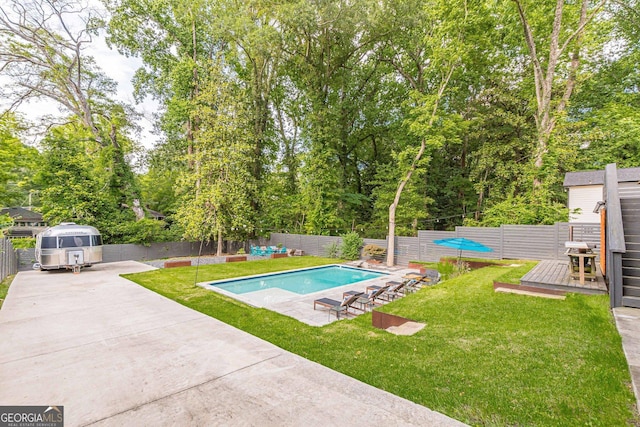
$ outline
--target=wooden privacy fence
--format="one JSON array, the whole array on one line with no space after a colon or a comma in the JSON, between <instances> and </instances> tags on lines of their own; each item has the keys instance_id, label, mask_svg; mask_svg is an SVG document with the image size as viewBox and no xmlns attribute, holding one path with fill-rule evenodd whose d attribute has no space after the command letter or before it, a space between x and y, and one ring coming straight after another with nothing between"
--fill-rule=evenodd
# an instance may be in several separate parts
<instances>
[{"instance_id":1,"label":"wooden privacy fence","mask_svg":"<svg viewBox=\"0 0 640 427\"><path fill-rule=\"evenodd\" d=\"M457 250L437 245L432 241L439 239L463 237L477 241L493 249L493 252L483 253L463 251L463 256L493 259L530 259L534 260L565 259L565 242L569 240L572 233L573 240L600 244L600 225L596 223L557 223L553 225L505 225L498 227L456 227L455 231L419 231L417 237L396 237L395 264L406 265L411 261L437 261L444 256L458 256ZM302 249L307 255L326 256L328 247L332 244L341 242L341 238L333 236L317 236L281 233L271 233L269 245L282 244L288 248ZM364 239L366 244L373 243L386 248L386 240L374 239Z\"/></svg>"},{"instance_id":2,"label":"wooden privacy fence","mask_svg":"<svg viewBox=\"0 0 640 427\"><path fill-rule=\"evenodd\" d=\"M7 276L12 275L17 273L18 263L16 253L10 240L6 238L0 238L0 281L4 280Z\"/></svg>"}]
</instances>

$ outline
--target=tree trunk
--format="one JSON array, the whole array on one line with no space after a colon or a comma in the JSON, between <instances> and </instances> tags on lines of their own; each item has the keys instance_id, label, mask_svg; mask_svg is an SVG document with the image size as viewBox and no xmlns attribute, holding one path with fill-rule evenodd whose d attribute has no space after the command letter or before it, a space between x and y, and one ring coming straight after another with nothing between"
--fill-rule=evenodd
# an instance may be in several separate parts
<instances>
[{"instance_id":1,"label":"tree trunk","mask_svg":"<svg viewBox=\"0 0 640 427\"><path fill-rule=\"evenodd\" d=\"M426 149L426 141L424 138L421 143L420 149L413 162L405 178L400 183L397 189L393 202L389 208L389 236L387 250L387 266L391 267L394 265L395 245L395 216L397 207L399 203L402 192L404 188L410 179L414 170L416 169L418 162ZM431 121L432 122L435 116L435 109Z\"/></svg>"},{"instance_id":2,"label":"tree trunk","mask_svg":"<svg viewBox=\"0 0 640 427\"><path fill-rule=\"evenodd\" d=\"M394 266L395 244L395 216L402 192L411 177L413 172L416 168L418 163L426 149L426 139L422 138L421 146L408 171L406 176L400 183L397 189L393 202L389 208L389 236L387 248L387 266ZM440 100L441 99L455 68L455 61L451 65L439 88L429 120L427 129L431 128L435 120Z\"/></svg>"},{"instance_id":3,"label":"tree trunk","mask_svg":"<svg viewBox=\"0 0 640 427\"><path fill-rule=\"evenodd\" d=\"M220 229L218 232L217 247L217 251L216 255L218 256L222 256L223 244L223 239L222 232Z\"/></svg>"}]
</instances>

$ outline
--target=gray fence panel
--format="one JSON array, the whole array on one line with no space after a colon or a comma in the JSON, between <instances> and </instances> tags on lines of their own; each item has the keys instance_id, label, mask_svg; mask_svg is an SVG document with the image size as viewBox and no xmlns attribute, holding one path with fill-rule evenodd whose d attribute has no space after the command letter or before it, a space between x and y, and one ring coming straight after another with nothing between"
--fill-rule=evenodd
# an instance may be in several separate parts
<instances>
[{"instance_id":1,"label":"gray fence panel","mask_svg":"<svg viewBox=\"0 0 640 427\"><path fill-rule=\"evenodd\" d=\"M439 261L441 257L448 256L457 256L458 254L457 250L437 245L432 241L441 239L457 237L455 232L449 231L419 231L418 234L420 249L420 261L435 262Z\"/></svg>"},{"instance_id":2,"label":"gray fence panel","mask_svg":"<svg viewBox=\"0 0 640 427\"><path fill-rule=\"evenodd\" d=\"M35 256L35 248L28 248L26 249L20 249L16 250L17 260L17 267L20 271L31 270L33 265L36 261Z\"/></svg>"},{"instance_id":3,"label":"gray fence panel","mask_svg":"<svg viewBox=\"0 0 640 427\"><path fill-rule=\"evenodd\" d=\"M419 260L420 248L419 237L407 237L397 236L396 239L395 260L395 264L400 265L408 265L410 261Z\"/></svg>"},{"instance_id":4,"label":"gray fence panel","mask_svg":"<svg viewBox=\"0 0 640 427\"><path fill-rule=\"evenodd\" d=\"M539 225L535 226L517 225L503 225L503 257L509 259L523 259L542 260L557 259L557 244L558 238L556 225Z\"/></svg>"},{"instance_id":5,"label":"gray fence panel","mask_svg":"<svg viewBox=\"0 0 640 427\"><path fill-rule=\"evenodd\" d=\"M342 241L341 237L331 236L318 236L317 244L318 242L318 249L317 256L328 256L328 251L331 246L335 244L340 245Z\"/></svg>"},{"instance_id":6,"label":"gray fence panel","mask_svg":"<svg viewBox=\"0 0 640 427\"><path fill-rule=\"evenodd\" d=\"M600 225L595 223L558 223L554 225L504 225L500 227L457 227L455 232L425 230L419 231L417 238L400 236L396 237L395 262L399 265L404 265L413 260L436 262L446 256L458 256L458 250L433 244L433 240L458 237L465 237L479 242L491 247L495 251L486 253L463 251L462 256L495 259L564 259L565 242L569 240L569 227L573 227L573 240L595 243L599 242ZM269 244L281 243L284 238L286 247L300 248L310 255L325 256L327 246L334 241L340 242L340 237L296 235L273 233ZM363 243L386 247L388 241L381 239L365 239Z\"/></svg>"},{"instance_id":7,"label":"gray fence panel","mask_svg":"<svg viewBox=\"0 0 640 427\"><path fill-rule=\"evenodd\" d=\"M483 252L463 251L462 255L465 257L475 257L489 259L501 259L503 255L502 250L502 230L498 227L456 227L457 237L461 237L473 240L493 249L493 252Z\"/></svg>"},{"instance_id":8,"label":"gray fence panel","mask_svg":"<svg viewBox=\"0 0 640 427\"><path fill-rule=\"evenodd\" d=\"M276 246L280 244L288 249L300 249L304 250L301 239L302 235L295 234L281 233L271 233L269 240L266 242L266 246Z\"/></svg>"},{"instance_id":9,"label":"gray fence panel","mask_svg":"<svg viewBox=\"0 0 640 427\"><path fill-rule=\"evenodd\" d=\"M565 242L570 240L571 234L572 234L573 241L587 242L594 247L594 252L599 254L600 250L600 224L596 223L557 223L558 229L558 259L565 259L565 250L566 252ZM571 228L573 231L569 232Z\"/></svg>"}]
</instances>

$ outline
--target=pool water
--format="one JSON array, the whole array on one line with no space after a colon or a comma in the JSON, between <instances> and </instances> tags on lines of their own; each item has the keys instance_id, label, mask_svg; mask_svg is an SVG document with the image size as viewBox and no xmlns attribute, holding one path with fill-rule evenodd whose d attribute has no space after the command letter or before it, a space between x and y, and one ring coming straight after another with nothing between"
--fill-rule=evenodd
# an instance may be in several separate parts
<instances>
[{"instance_id":1,"label":"pool water","mask_svg":"<svg viewBox=\"0 0 640 427\"><path fill-rule=\"evenodd\" d=\"M242 279L214 282L209 285L237 294L242 294L266 289L277 288L300 294L308 294L340 286L356 283L361 281L374 279L388 274L355 268L334 265L315 268L258 276Z\"/></svg>"}]
</instances>

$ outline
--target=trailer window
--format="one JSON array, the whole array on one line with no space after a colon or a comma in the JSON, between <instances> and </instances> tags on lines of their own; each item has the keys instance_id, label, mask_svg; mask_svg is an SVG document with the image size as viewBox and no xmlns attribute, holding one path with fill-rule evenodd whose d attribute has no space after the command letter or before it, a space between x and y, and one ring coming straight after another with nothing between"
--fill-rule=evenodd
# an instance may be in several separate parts
<instances>
[{"instance_id":1,"label":"trailer window","mask_svg":"<svg viewBox=\"0 0 640 427\"><path fill-rule=\"evenodd\" d=\"M56 237L42 237L41 242L41 248L44 249L55 249L56 247Z\"/></svg>"},{"instance_id":2,"label":"trailer window","mask_svg":"<svg viewBox=\"0 0 640 427\"><path fill-rule=\"evenodd\" d=\"M89 236L64 236L59 238L59 248L69 248L78 247L89 246Z\"/></svg>"},{"instance_id":3,"label":"trailer window","mask_svg":"<svg viewBox=\"0 0 640 427\"><path fill-rule=\"evenodd\" d=\"M101 246L102 244L102 242L101 235L93 235L92 234L91 239L92 246Z\"/></svg>"}]
</instances>

